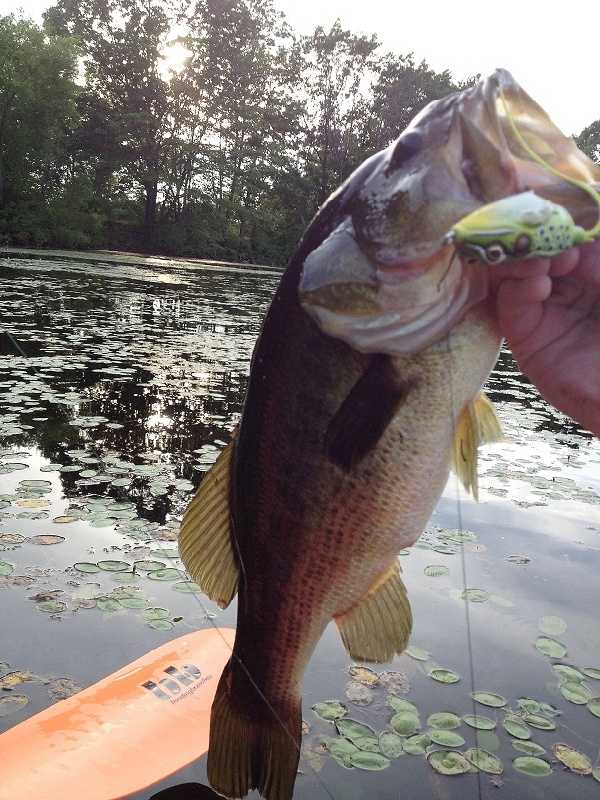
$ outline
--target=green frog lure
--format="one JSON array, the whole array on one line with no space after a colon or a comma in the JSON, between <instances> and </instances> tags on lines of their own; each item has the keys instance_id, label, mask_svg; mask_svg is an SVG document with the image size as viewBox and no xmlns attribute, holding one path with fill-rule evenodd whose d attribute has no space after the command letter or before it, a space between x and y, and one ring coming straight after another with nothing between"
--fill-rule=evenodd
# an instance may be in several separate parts
<instances>
[{"instance_id":1,"label":"green frog lure","mask_svg":"<svg viewBox=\"0 0 600 800\"><path fill-rule=\"evenodd\" d=\"M600 235L600 218L594 227L587 230L576 224L566 208L536 195L531 189L485 205L461 219L444 238L444 244L454 244L460 258L495 265L507 259L523 259L549 257L554 256L576 245L591 241ZM600 194L590 185L564 175L543 160L526 142L514 123L501 89L500 96L512 131L528 155L558 177L577 186L590 195L600 210Z\"/></svg>"}]
</instances>

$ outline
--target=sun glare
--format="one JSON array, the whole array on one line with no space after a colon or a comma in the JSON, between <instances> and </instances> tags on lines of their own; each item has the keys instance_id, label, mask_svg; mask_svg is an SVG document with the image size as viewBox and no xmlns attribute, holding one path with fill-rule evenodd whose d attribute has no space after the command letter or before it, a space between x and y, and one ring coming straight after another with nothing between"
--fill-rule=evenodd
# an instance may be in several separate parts
<instances>
[{"instance_id":1,"label":"sun glare","mask_svg":"<svg viewBox=\"0 0 600 800\"><path fill-rule=\"evenodd\" d=\"M168 80L173 73L178 74L187 66L193 54L181 41L175 40L164 47L162 54L161 72L163 77Z\"/></svg>"}]
</instances>

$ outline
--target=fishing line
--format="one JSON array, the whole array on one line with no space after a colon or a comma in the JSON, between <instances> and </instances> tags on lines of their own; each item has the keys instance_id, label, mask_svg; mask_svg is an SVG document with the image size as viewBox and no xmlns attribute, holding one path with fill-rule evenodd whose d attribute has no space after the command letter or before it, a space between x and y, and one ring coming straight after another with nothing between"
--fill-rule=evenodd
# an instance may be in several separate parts
<instances>
[{"instance_id":1,"label":"fishing line","mask_svg":"<svg viewBox=\"0 0 600 800\"><path fill-rule=\"evenodd\" d=\"M466 594L467 590L467 571L464 543L461 549L461 564L462 578L465 594L464 608L465 612L465 622L467 637L467 649L469 665L469 679L471 687L471 704L473 715L477 716L476 702L472 695L476 691L475 682L474 653L471 618L470 614L469 601ZM447 355L446 363L447 367L447 381L449 396L449 411L453 429L456 435L456 424L453 420L458 419L453 379L452 358L451 329L446 334L444 341ZM455 481L456 499L456 516L459 530L463 531L463 520L459 481L457 476ZM477 797L481 800L482 796L482 777L481 770L477 769ZM475 731L475 739L477 745L477 730ZM455 437L452 446L456 447ZM447 291L447 285L443 288Z\"/></svg>"}]
</instances>

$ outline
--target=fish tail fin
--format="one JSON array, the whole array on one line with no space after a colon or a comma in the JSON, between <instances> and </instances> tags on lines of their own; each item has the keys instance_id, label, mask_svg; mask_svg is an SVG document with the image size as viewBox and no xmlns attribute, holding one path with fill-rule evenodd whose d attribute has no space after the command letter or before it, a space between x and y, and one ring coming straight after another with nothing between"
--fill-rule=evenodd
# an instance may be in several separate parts
<instances>
[{"instance_id":1,"label":"fish tail fin","mask_svg":"<svg viewBox=\"0 0 600 800\"><path fill-rule=\"evenodd\" d=\"M257 789L266 800L291 800L299 761L302 722L300 696L284 716L276 714L257 693L257 689L246 680L240 682L247 685L248 691L231 693L231 665L228 664L221 677L213 704L211 716L210 743L207 768L208 779L215 791L227 798L237 799L245 797L251 790Z\"/></svg>"}]
</instances>

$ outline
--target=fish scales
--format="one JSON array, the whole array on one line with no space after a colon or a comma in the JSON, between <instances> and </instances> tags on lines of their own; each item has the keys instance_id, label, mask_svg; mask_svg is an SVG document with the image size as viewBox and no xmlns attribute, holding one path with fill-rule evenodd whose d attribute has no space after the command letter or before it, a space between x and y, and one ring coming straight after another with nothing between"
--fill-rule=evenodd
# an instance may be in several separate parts
<instances>
[{"instance_id":1,"label":"fish scales","mask_svg":"<svg viewBox=\"0 0 600 800\"><path fill-rule=\"evenodd\" d=\"M256 787L266 800L291 800L298 762L301 731L301 681L311 655L326 626L334 618L349 655L355 660L386 661L406 647L413 621L396 554L419 538L443 489L452 463L465 487L477 494L476 454L479 443L501 438L494 410L480 391L496 360L501 340L487 292L486 268L461 261L443 241L449 228L477 207L528 188L571 207L580 217L590 211L568 184L550 182L544 168L521 155L497 97L500 85L522 131L544 143L568 173L584 181L600 180L600 171L563 135L505 71L500 70L473 88L429 106L391 147L371 158L332 196L314 220L288 266L265 319L255 350L239 430L200 486L182 521L179 548L187 569L212 598L225 607L239 590L237 630L232 657L221 677L212 710L208 778L224 797L241 798Z\"/></svg>"}]
</instances>

